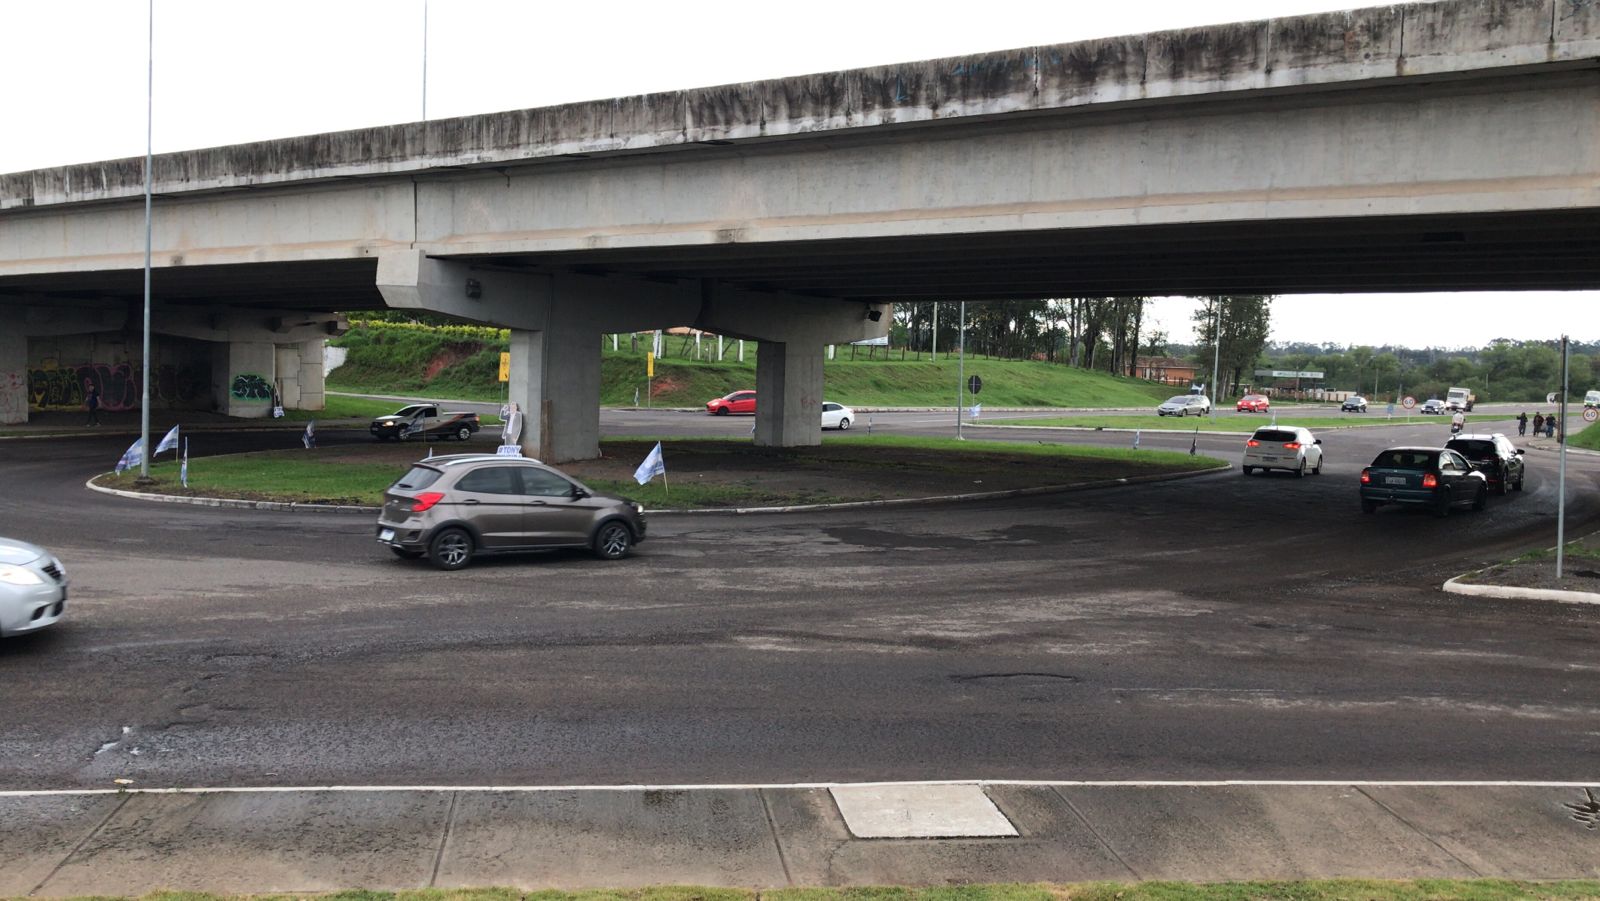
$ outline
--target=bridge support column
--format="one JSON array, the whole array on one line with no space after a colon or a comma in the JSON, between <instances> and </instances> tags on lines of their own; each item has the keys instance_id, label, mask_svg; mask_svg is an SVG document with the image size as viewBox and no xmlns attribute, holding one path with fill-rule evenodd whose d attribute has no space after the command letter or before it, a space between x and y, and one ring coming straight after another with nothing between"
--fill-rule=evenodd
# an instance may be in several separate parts
<instances>
[{"instance_id":1,"label":"bridge support column","mask_svg":"<svg viewBox=\"0 0 1600 901\"><path fill-rule=\"evenodd\" d=\"M219 345L213 359L214 389L217 399L217 408L229 416L243 418L269 418L272 410L272 396L276 383L276 346L270 341L233 341Z\"/></svg>"},{"instance_id":2,"label":"bridge support column","mask_svg":"<svg viewBox=\"0 0 1600 901\"><path fill-rule=\"evenodd\" d=\"M526 415L519 442L525 454L553 463L599 457L599 403L601 374L600 329L567 327L556 330L510 330L509 396Z\"/></svg>"},{"instance_id":3,"label":"bridge support column","mask_svg":"<svg viewBox=\"0 0 1600 901\"><path fill-rule=\"evenodd\" d=\"M28 422L28 376L27 337L18 329L5 328L0 330L0 424L21 424Z\"/></svg>"},{"instance_id":4,"label":"bridge support column","mask_svg":"<svg viewBox=\"0 0 1600 901\"><path fill-rule=\"evenodd\" d=\"M823 366L823 346L819 344L760 341L756 361L757 405L754 443L759 446L788 447L821 445L820 421L824 381Z\"/></svg>"}]
</instances>

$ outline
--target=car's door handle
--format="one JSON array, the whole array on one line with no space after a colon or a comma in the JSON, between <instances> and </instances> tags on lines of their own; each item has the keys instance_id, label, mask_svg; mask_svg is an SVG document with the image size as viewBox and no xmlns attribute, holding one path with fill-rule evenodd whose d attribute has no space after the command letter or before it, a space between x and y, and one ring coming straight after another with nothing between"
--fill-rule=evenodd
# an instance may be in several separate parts
<instances>
[{"instance_id":1,"label":"car's door handle","mask_svg":"<svg viewBox=\"0 0 1600 901\"><path fill-rule=\"evenodd\" d=\"M535 506L543 506L547 505L547 502L540 500L535 500L530 502L530 505Z\"/></svg>"},{"instance_id":2,"label":"car's door handle","mask_svg":"<svg viewBox=\"0 0 1600 901\"><path fill-rule=\"evenodd\" d=\"M478 499L466 499L461 502L465 505L477 505L481 503Z\"/></svg>"}]
</instances>

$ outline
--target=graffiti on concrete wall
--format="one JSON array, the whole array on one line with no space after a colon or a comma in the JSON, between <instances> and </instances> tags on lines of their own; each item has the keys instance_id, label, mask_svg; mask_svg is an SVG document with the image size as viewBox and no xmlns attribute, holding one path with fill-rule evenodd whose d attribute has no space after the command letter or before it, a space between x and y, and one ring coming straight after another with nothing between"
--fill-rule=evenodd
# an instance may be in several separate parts
<instances>
[{"instance_id":1,"label":"graffiti on concrete wall","mask_svg":"<svg viewBox=\"0 0 1600 901\"><path fill-rule=\"evenodd\" d=\"M143 389L140 372L129 363L86 363L75 366L59 366L29 370L24 399L35 410L82 409L89 385L98 388L102 410L117 411L137 409ZM160 365L153 370L151 382L152 404L159 402L169 406L186 406L210 399L210 372L202 367Z\"/></svg>"},{"instance_id":2,"label":"graffiti on concrete wall","mask_svg":"<svg viewBox=\"0 0 1600 901\"><path fill-rule=\"evenodd\" d=\"M230 387L230 393L233 398L238 400L268 402L273 398L273 391L271 383L261 375L252 373L240 373L233 378Z\"/></svg>"},{"instance_id":3,"label":"graffiti on concrete wall","mask_svg":"<svg viewBox=\"0 0 1600 901\"><path fill-rule=\"evenodd\" d=\"M0 372L0 423L13 423L25 421L28 405L28 393L24 373L16 371Z\"/></svg>"}]
</instances>

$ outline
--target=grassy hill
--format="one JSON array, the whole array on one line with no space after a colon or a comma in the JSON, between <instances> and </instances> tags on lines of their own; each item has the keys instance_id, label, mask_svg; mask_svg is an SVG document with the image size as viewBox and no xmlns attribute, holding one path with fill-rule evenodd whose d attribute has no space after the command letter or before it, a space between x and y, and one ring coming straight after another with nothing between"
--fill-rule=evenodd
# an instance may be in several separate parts
<instances>
[{"instance_id":1,"label":"grassy hill","mask_svg":"<svg viewBox=\"0 0 1600 901\"><path fill-rule=\"evenodd\" d=\"M458 326L435 328L389 324L353 327L349 334L331 343L349 350L346 363L328 375L328 388L337 391L414 395L491 401L504 397L504 386L496 380L499 356L507 344L500 330ZM964 374L981 376L984 385L978 399L987 406L1087 407L1148 406L1175 393L1171 387L1043 362L967 358ZM836 360L825 362L826 397L846 404L869 406L950 406L957 402L958 361L942 357L937 362L893 355L869 361L862 350L850 361L848 347L839 347ZM656 362L656 377L650 383L649 404L670 407L696 406L730 391L755 387L756 344L745 343L745 363L736 362L731 346L722 362L669 356ZM612 406L633 405L636 391L642 405L646 398L645 353L610 349L607 341L602 352L601 404ZM676 352L682 343L674 339L668 350Z\"/></svg>"}]
</instances>

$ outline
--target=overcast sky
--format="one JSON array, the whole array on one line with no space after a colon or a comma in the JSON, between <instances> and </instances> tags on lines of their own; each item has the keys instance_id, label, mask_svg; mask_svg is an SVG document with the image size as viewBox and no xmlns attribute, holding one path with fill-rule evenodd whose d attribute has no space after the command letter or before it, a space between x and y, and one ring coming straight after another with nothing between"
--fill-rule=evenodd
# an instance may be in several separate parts
<instances>
[{"instance_id":1,"label":"overcast sky","mask_svg":"<svg viewBox=\"0 0 1600 901\"><path fill-rule=\"evenodd\" d=\"M755 3L746 0L671 0L555 3L532 0L427 0L427 118L437 118L777 77L1164 29L1347 8L1352 3L1323 0L1143 0L1139 3L1018 0L995 7L935 0L909 5L857 0ZM155 0L154 148L156 153L423 119L424 0ZM142 155L145 148L147 5L141 0L0 0L6 43L0 51L0 81L7 99L0 120L0 173ZM1584 339L1600 339L1600 292L1454 296L1458 317L1427 316L1429 294L1284 298L1274 306L1273 339L1290 341L1477 347L1496 337L1534 340L1567 332ZM1157 316L1175 340L1190 340L1188 300L1158 303Z\"/></svg>"}]
</instances>

